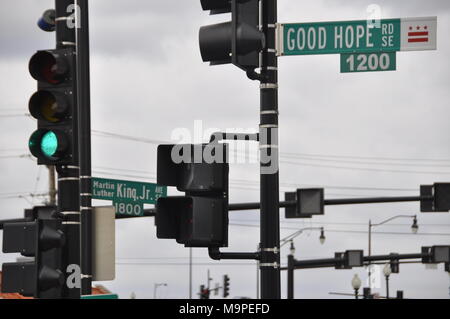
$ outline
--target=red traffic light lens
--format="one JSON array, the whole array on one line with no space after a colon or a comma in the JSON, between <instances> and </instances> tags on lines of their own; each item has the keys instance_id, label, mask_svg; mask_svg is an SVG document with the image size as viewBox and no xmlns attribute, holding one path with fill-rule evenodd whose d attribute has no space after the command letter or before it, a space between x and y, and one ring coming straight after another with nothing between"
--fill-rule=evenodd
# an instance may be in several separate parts
<instances>
[{"instance_id":1,"label":"red traffic light lens","mask_svg":"<svg viewBox=\"0 0 450 319\"><path fill-rule=\"evenodd\" d=\"M30 99L29 104L29 110L31 115L35 118L40 120L44 120L48 122L55 123L59 122L64 119L67 115L68 111L68 107L64 97L62 94L54 93L44 90L36 92Z\"/></svg>"},{"instance_id":2,"label":"red traffic light lens","mask_svg":"<svg viewBox=\"0 0 450 319\"><path fill-rule=\"evenodd\" d=\"M30 59L29 66L29 70L32 77L38 81L42 81L46 82L50 84L58 84L62 82L68 70L67 65L64 59L59 55L49 51L39 51Z\"/></svg>"}]
</instances>

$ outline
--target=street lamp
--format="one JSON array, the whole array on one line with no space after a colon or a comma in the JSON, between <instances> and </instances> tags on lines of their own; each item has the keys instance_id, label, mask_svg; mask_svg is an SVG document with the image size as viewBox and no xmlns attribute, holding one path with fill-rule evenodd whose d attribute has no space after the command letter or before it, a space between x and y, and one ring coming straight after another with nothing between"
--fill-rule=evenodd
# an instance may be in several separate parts
<instances>
[{"instance_id":1,"label":"street lamp","mask_svg":"<svg viewBox=\"0 0 450 319\"><path fill-rule=\"evenodd\" d=\"M384 274L386 279L386 298L389 299L389 276L391 275L392 271L389 263L387 263L384 268L383 271Z\"/></svg>"},{"instance_id":2,"label":"street lamp","mask_svg":"<svg viewBox=\"0 0 450 319\"><path fill-rule=\"evenodd\" d=\"M319 239L319 240L322 245L325 241L324 228L322 227L308 227L299 230L287 236L280 240L280 248L289 242L292 242L293 239L303 233L304 231L309 230L319 230L321 231Z\"/></svg>"},{"instance_id":3,"label":"street lamp","mask_svg":"<svg viewBox=\"0 0 450 319\"><path fill-rule=\"evenodd\" d=\"M416 216L414 216L413 223L411 227L413 233L416 234L417 234L418 230L419 227L417 223L417 219Z\"/></svg>"},{"instance_id":4,"label":"street lamp","mask_svg":"<svg viewBox=\"0 0 450 319\"><path fill-rule=\"evenodd\" d=\"M156 299L156 296L157 288L161 286L167 286L167 283L155 283L154 286L154 299Z\"/></svg>"},{"instance_id":5,"label":"street lamp","mask_svg":"<svg viewBox=\"0 0 450 319\"><path fill-rule=\"evenodd\" d=\"M320 236L319 238L320 244L324 244L325 243L325 239L326 239L324 234L324 230L322 227Z\"/></svg>"},{"instance_id":6,"label":"street lamp","mask_svg":"<svg viewBox=\"0 0 450 319\"><path fill-rule=\"evenodd\" d=\"M299 230L291 234L280 240L280 248L290 242L290 254L287 256L288 260L288 299L293 299L294 283L294 260L295 248L293 239L303 233L306 230L319 230L321 231L319 239L320 243L323 244L325 240L324 229L323 227L308 227ZM259 284L257 280L257 288L259 288ZM259 275L258 278L259 280Z\"/></svg>"},{"instance_id":7,"label":"street lamp","mask_svg":"<svg viewBox=\"0 0 450 319\"><path fill-rule=\"evenodd\" d=\"M393 217L392 217L381 222L376 224L372 224L371 220L369 220L368 235L368 254L369 258L371 256L372 244L371 239L372 231L372 227L374 227L382 225L387 223L395 219L402 218L413 218L413 223L411 227L412 233L415 234L418 232L418 228L419 228L417 221L417 216L415 215L398 215ZM371 265L370 260L368 264L369 270L369 285L371 288Z\"/></svg>"},{"instance_id":8,"label":"street lamp","mask_svg":"<svg viewBox=\"0 0 450 319\"><path fill-rule=\"evenodd\" d=\"M291 255L295 255L295 249L294 244L292 239L290 242L290 251Z\"/></svg>"},{"instance_id":9,"label":"street lamp","mask_svg":"<svg viewBox=\"0 0 450 319\"><path fill-rule=\"evenodd\" d=\"M351 282L353 288L355 292L355 299L358 299L358 292L360 288L362 283L360 278L359 278L358 274L355 274Z\"/></svg>"}]
</instances>

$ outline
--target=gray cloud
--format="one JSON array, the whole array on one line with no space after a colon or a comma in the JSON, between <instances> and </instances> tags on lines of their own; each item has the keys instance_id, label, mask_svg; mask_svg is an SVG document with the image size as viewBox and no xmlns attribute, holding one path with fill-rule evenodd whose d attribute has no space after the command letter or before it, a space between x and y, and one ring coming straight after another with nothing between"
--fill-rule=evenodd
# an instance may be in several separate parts
<instances>
[{"instance_id":1,"label":"gray cloud","mask_svg":"<svg viewBox=\"0 0 450 319\"><path fill-rule=\"evenodd\" d=\"M197 33L199 26L227 19L226 16L212 17L203 12L198 1L141 1L97 0L91 4L91 53L92 125L93 129L168 141L173 130L183 126L193 131L194 120L202 119L204 128L259 128L259 100L258 83L249 81L241 71L229 65L212 67L202 63L198 47ZM399 52L397 71L366 74L339 74L339 56L280 57L280 152L403 158L450 158L449 141L449 42L444 35L449 26L449 1L378 1L386 17L438 15L438 50L427 52ZM150 219L117 221L117 253L118 261L116 281L102 283L125 298L134 290L139 298L153 298L153 283L168 282L168 289L161 288L161 295L170 298L186 298L188 294L188 250L172 241L156 239L154 221ZM42 33L35 25L40 14L52 5L52 1L22 0L2 3L0 13L0 96L0 116L13 107L27 113L27 100L37 86L27 72L28 59L35 50L54 47L54 34ZM449 167L422 167L356 164L293 159L293 162L350 167L346 169L297 165L281 163L280 174L281 191L293 190L295 184L401 188L417 189L420 184L450 180ZM331 257L337 251L348 249L367 249L367 234L331 232L336 229L366 231L368 219L379 221L397 214L416 214L420 209L415 204L367 205L327 208L326 215L303 221L282 221L281 235L286 236L297 228L325 223L327 242L321 247L315 232L296 238L297 258ZM93 135L93 168L98 172L102 166L145 171L147 176L156 173L156 145L107 138ZM279 22L364 19L369 1L300 1L279 1ZM216 282L226 273L231 276L231 296L255 296L256 265L229 266L209 260L205 249L195 249L194 270L194 294L205 280L209 268ZM403 289L407 297L448 298L448 276L441 268L437 271L424 270L423 265L402 265L402 271L392 279L393 289ZM364 270L340 271L320 269L296 272L296 296L303 298L330 298L329 292L351 292L350 282L354 272L366 277ZM39 169L31 159L0 159L1 173L0 193L46 191L46 168ZM403 252L418 252L423 245L448 244L449 236L374 235L374 253ZM13 154L26 153L27 139L36 126L35 121L26 117L0 118L0 156L4 149L21 148ZM230 251L254 251L259 238L258 227L230 226ZM448 214L419 214L420 231L428 233L449 233ZM258 183L231 183L230 202L257 201L259 196ZM18 218L24 209L40 199L7 199L0 196L3 218ZM327 198L360 195L416 195L416 191L391 191L326 189ZM230 175L231 180L259 181L258 165L232 165ZM229 212L232 223L258 224L258 212ZM400 220L378 231L410 232L410 220ZM403 173L357 170L353 167L442 172L437 174ZM0 254L0 261L13 260L15 256ZM287 250L282 250L282 263L286 262ZM95 201L96 205L106 205L105 201ZM129 177L109 176L114 178L133 179ZM287 290L282 280L283 295ZM144 176L140 180L155 181Z\"/></svg>"}]
</instances>

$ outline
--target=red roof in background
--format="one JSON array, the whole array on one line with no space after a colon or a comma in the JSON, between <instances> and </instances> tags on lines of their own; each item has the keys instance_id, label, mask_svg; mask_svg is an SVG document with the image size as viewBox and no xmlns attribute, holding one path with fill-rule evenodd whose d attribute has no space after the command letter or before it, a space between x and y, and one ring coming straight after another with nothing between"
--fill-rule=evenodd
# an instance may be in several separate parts
<instances>
[{"instance_id":1,"label":"red roof in background","mask_svg":"<svg viewBox=\"0 0 450 319\"><path fill-rule=\"evenodd\" d=\"M0 291L0 299L35 299L32 297L27 297L20 295L22 294L14 293L1 293ZM92 288L92 295L97 295L112 294L109 290L104 287L100 285L97 286L93 287ZM1 292L2 275L1 270L0 273L0 290Z\"/></svg>"}]
</instances>

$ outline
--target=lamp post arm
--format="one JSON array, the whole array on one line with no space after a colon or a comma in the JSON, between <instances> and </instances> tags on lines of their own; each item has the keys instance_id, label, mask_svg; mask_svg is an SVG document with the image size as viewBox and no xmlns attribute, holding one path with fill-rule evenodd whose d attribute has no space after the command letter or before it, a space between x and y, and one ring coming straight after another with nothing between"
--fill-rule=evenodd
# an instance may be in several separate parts
<instances>
[{"instance_id":1,"label":"lamp post arm","mask_svg":"<svg viewBox=\"0 0 450 319\"><path fill-rule=\"evenodd\" d=\"M400 218L414 218L417 216L415 215L398 215L393 217L392 217L381 222L376 224L371 224L371 226L377 226L385 224L395 219Z\"/></svg>"}]
</instances>

